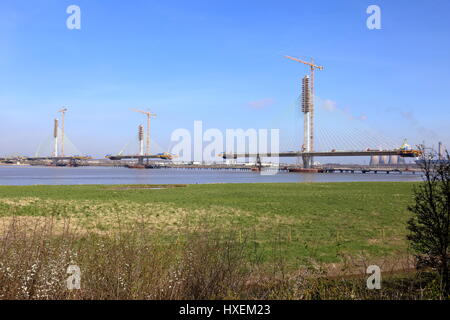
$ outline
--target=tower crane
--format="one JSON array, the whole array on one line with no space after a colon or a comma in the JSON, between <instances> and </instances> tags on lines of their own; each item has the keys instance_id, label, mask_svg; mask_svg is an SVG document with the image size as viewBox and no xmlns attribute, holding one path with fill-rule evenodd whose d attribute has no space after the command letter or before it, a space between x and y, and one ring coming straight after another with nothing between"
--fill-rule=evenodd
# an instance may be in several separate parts
<instances>
[{"instance_id":1,"label":"tower crane","mask_svg":"<svg viewBox=\"0 0 450 320\"><path fill-rule=\"evenodd\" d=\"M134 109L129 109L134 112L141 113L147 116L147 128L146 147L146 155L150 155L150 121L151 117L156 117L156 114L154 114L149 111L145 111Z\"/></svg>"},{"instance_id":2,"label":"tower crane","mask_svg":"<svg viewBox=\"0 0 450 320\"><path fill-rule=\"evenodd\" d=\"M322 70L325 68L323 66L319 66L315 64L314 63L314 59L311 59L311 62L304 61L290 56L284 56L287 58L304 64L310 66L311 87L312 93L313 95L314 93L314 73L315 69Z\"/></svg>"},{"instance_id":3,"label":"tower crane","mask_svg":"<svg viewBox=\"0 0 450 320\"><path fill-rule=\"evenodd\" d=\"M289 56L284 56L287 58L294 61L302 63L310 67L310 84L311 102L310 119L309 124L310 128L309 129L311 133L310 140L310 145L311 151L314 151L314 139L313 135L314 131L314 96L315 98L314 91L314 75L315 69L322 70L325 68L323 66L319 66L314 63L314 59L311 59L311 62L309 62L296 58Z\"/></svg>"}]
</instances>

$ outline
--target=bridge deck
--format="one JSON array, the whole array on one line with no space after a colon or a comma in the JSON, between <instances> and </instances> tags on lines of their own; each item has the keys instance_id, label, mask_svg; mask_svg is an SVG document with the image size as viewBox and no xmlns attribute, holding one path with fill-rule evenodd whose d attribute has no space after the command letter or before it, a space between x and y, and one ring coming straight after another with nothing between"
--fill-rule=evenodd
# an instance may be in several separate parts
<instances>
[{"instance_id":1,"label":"bridge deck","mask_svg":"<svg viewBox=\"0 0 450 320\"><path fill-rule=\"evenodd\" d=\"M220 155L224 158L232 158L255 157L318 157L324 157L347 156L386 156L397 155L403 157L415 157L414 153L418 151L412 151L407 153L401 150L391 150L377 151L340 151L318 152L281 152L277 154L273 153L267 153L251 154L247 153L243 154L238 154L234 153Z\"/></svg>"}]
</instances>

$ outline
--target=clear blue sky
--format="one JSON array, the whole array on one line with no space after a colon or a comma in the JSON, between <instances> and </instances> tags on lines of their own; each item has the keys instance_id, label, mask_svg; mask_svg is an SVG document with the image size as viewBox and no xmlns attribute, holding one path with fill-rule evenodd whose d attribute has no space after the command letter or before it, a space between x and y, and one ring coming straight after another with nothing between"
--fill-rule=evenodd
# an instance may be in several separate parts
<instances>
[{"instance_id":1,"label":"clear blue sky","mask_svg":"<svg viewBox=\"0 0 450 320\"><path fill-rule=\"evenodd\" d=\"M169 146L170 133L177 128L192 129L194 120L203 120L205 128L281 128L282 146L292 150L300 138L301 120L297 105L301 77L309 71L305 66L283 58L285 54L302 58L314 57L326 69L317 73L316 92L321 101L317 108L317 125L323 133L348 134L351 141L352 127L378 131L396 142L407 137L411 144L425 142L431 145L440 140L450 146L449 118L450 83L450 4L448 0L421 1L341 0L302 1L222 0L192 1L104 0L1 0L0 8L0 156L16 153L33 154L40 142L52 132L52 120L61 106L68 106L66 133L83 153L98 156L118 152L127 142L135 137L137 124L144 123L143 116L130 112L129 108L149 108L159 116L153 121L152 133L160 146ZM366 9L371 3L381 7L382 30L369 30L366 26ZM67 8L71 3L81 7L81 30L70 30L66 28Z\"/></svg>"}]
</instances>

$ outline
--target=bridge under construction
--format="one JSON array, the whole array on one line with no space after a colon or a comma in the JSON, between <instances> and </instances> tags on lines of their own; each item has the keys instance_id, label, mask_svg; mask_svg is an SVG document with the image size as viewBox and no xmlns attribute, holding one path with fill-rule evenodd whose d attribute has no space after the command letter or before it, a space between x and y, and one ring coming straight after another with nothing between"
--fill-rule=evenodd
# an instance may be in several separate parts
<instances>
[{"instance_id":1,"label":"bridge under construction","mask_svg":"<svg viewBox=\"0 0 450 320\"><path fill-rule=\"evenodd\" d=\"M400 148L392 150L373 150L369 149L362 151L337 151L333 149L332 151L314 151L314 99L315 101L314 88L315 70L323 70L324 67L315 64L313 59L309 62L288 56L284 57L303 64L309 66L310 70L310 74L303 77L301 83L301 103L300 107L303 114L303 144L299 152L259 153L223 153L219 155L225 159L250 158L256 158L259 166L261 162L261 157L297 157L303 159L303 169L310 169L314 166L314 157L349 157L362 156L371 157L371 162L378 157L383 157L387 156L404 158L409 157L417 157L421 155L421 151L412 149L405 143Z\"/></svg>"},{"instance_id":2,"label":"bridge under construction","mask_svg":"<svg viewBox=\"0 0 450 320\"><path fill-rule=\"evenodd\" d=\"M331 149L331 151L315 151L315 145L314 122L314 104L315 96L314 92L315 70L322 70L325 68L316 64L312 58L310 62L288 56L286 58L303 64L309 67L310 71L308 75L303 76L301 80L301 99L300 108L303 115L303 144L299 147L299 151L279 152L258 152L248 153L228 152L217 155L223 159L256 158L256 166L261 168L261 158L275 158L293 157L302 159L302 168L307 170L314 168L314 158L319 157L371 157L371 165L386 164L400 164L402 161L397 160L387 163L384 159L388 157L391 159L399 159L419 157L422 152L409 147L405 142L400 148L386 149L372 149L347 151ZM53 153L49 156L21 157L15 158L29 161L47 161L54 165L69 165L76 166L82 163L93 159L88 156L69 156L65 154L65 115L68 110L68 107L64 107L57 112L61 113L61 129L59 126L59 120L54 118L53 137ZM139 152L136 154L125 154L121 151L116 155L108 155L104 158L114 161L131 160L137 160L136 168L141 168L145 167L144 161L147 161L147 166L150 159L163 160L171 161L178 156L165 152L152 154L150 148L150 119L157 116L149 110L147 111L131 109L133 111L143 114L147 117L146 142L144 146L144 126L139 125L138 132ZM440 143L440 150L442 146Z\"/></svg>"}]
</instances>

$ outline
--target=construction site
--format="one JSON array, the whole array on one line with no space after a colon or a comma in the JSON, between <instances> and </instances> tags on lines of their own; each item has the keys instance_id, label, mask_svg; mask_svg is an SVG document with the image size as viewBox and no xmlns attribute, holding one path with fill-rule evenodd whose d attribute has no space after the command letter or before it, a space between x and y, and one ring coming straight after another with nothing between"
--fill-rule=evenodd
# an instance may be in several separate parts
<instances>
[{"instance_id":1,"label":"construction site","mask_svg":"<svg viewBox=\"0 0 450 320\"><path fill-rule=\"evenodd\" d=\"M406 139L402 145L394 149L368 148L361 150L337 150L333 147L329 150L315 150L315 70L323 71L325 67L315 64L314 59L307 61L289 56L284 57L308 67L310 73L301 77L300 103L299 107L303 116L303 140L298 151L280 151L276 153L266 152L247 153L225 152L218 153L215 161L209 163L202 161L177 161L178 155L172 154L169 150L157 153L151 151L151 120L157 115L148 110L129 109L131 111L144 115L147 123L146 128L141 124L138 125L135 143L138 147L138 153L126 154L123 149L117 154L111 154L99 159L94 159L90 156L77 154L66 154L65 145L67 138L65 131L65 119L68 108L64 107L57 111L62 117L54 119L53 128L53 151L51 155L20 156L0 158L0 163L7 164L26 164L38 166L70 167L87 166L101 166L124 167L132 169L156 169L169 168L225 170L239 170L259 172L265 168L275 167L280 171L303 173L323 173L346 172L373 173L410 172L414 173L420 170L417 162L422 152L421 147L413 148L407 144ZM329 159L335 157L363 157L371 160L366 164L344 164L322 163L314 160L321 157ZM267 161L262 163L262 158L269 159L297 158L297 164ZM444 158L444 146L439 142L438 155L439 160ZM244 162L238 162L237 159L244 159ZM404 159L415 159L416 161L408 161Z\"/></svg>"}]
</instances>

